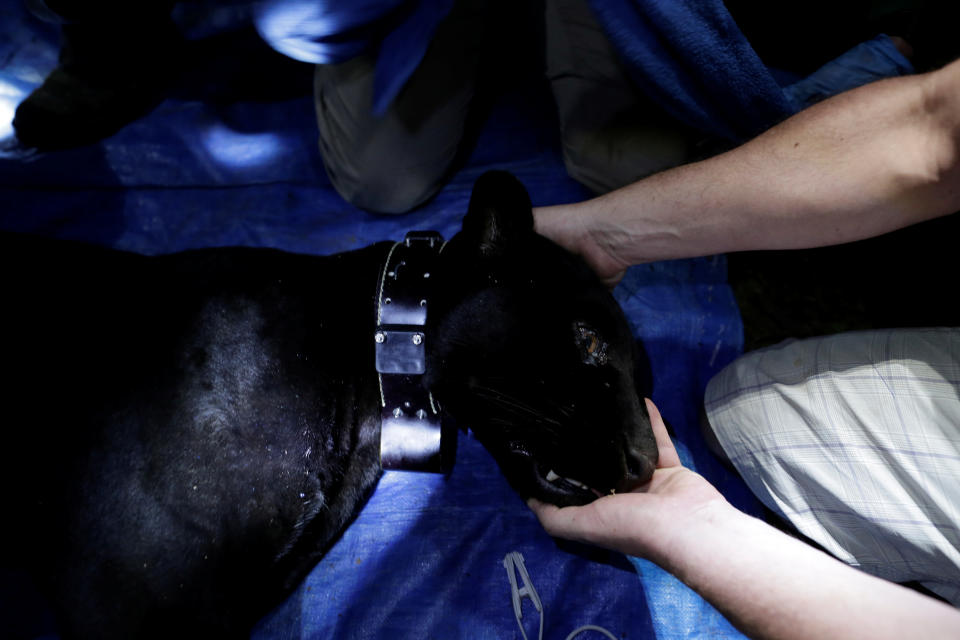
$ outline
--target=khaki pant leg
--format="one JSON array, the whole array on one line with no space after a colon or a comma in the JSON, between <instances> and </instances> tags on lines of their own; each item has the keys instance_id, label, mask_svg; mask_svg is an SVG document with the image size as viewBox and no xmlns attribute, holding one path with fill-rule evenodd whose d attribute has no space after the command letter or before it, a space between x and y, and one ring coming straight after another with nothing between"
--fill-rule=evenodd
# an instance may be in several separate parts
<instances>
[{"instance_id":1,"label":"khaki pant leg","mask_svg":"<svg viewBox=\"0 0 960 640\"><path fill-rule=\"evenodd\" d=\"M759 499L835 556L874 575L897 582L915 581L960 607L960 329L936 328L855 332L788 342L744 355L717 374L707 386L705 404L709 422L724 451Z\"/></svg>"},{"instance_id":2,"label":"khaki pant leg","mask_svg":"<svg viewBox=\"0 0 960 640\"><path fill-rule=\"evenodd\" d=\"M316 66L314 89L320 148L327 174L336 190L349 202L361 208L380 213L403 213L425 202L441 188L457 155L475 88L480 40L483 35L483 3L476 0L460 0L437 29L423 60L385 113L378 117L371 110L373 90L375 59L373 55L364 55L342 63Z\"/></svg>"},{"instance_id":3,"label":"khaki pant leg","mask_svg":"<svg viewBox=\"0 0 960 640\"><path fill-rule=\"evenodd\" d=\"M597 193L603 193L631 183L642 177L684 163L690 159L697 136L649 101L630 80L613 45L596 19L586 0L546 0L545 22L547 75L558 107L561 130L564 161L571 176Z\"/></svg>"}]
</instances>

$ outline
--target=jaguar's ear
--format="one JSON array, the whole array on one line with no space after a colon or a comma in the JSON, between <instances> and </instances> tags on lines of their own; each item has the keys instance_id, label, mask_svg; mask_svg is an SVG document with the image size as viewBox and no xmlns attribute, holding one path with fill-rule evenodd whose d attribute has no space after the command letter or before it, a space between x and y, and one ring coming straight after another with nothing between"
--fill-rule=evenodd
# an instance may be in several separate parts
<instances>
[{"instance_id":1,"label":"jaguar's ear","mask_svg":"<svg viewBox=\"0 0 960 640\"><path fill-rule=\"evenodd\" d=\"M534 226L531 201L525 187L511 174L504 171L490 171L483 174L475 183L467 213L463 221L462 228L464 233L483 255L499 255L514 242L533 232Z\"/></svg>"}]
</instances>

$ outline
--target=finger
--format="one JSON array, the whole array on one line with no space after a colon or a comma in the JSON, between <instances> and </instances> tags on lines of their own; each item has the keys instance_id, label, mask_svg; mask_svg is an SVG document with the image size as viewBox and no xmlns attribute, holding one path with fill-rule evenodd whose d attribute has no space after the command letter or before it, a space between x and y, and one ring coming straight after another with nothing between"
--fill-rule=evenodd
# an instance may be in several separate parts
<instances>
[{"instance_id":1,"label":"finger","mask_svg":"<svg viewBox=\"0 0 960 640\"><path fill-rule=\"evenodd\" d=\"M658 409L652 401L648 398L644 398L650 419L653 431L659 452L658 468L668 468L680 466L681 462Z\"/></svg>"},{"instance_id":2,"label":"finger","mask_svg":"<svg viewBox=\"0 0 960 640\"><path fill-rule=\"evenodd\" d=\"M613 291L623 278L626 272L625 270L621 270L611 275L603 277L602 281L608 289L608 290Z\"/></svg>"},{"instance_id":3,"label":"finger","mask_svg":"<svg viewBox=\"0 0 960 640\"><path fill-rule=\"evenodd\" d=\"M546 522L554 522L557 518L557 513L560 509L556 506L551 504L545 503L535 498L530 498L527 502L528 507L531 509L544 526L546 526Z\"/></svg>"},{"instance_id":4,"label":"finger","mask_svg":"<svg viewBox=\"0 0 960 640\"><path fill-rule=\"evenodd\" d=\"M562 509L554 505L542 502L532 497L526 502L537 517L544 529L552 536L570 539L580 539L581 535L579 523L581 507L566 507Z\"/></svg>"},{"instance_id":5,"label":"finger","mask_svg":"<svg viewBox=\"0 0 960 640\"><path fill-rule=\"evenodd\" d=\"M528 507L532 510L544 528L549 534L554 535L555 513L560 510L555 506L540 501L535 498L529 498L527 502Z\"/></svg>"},{"instance_id":6,"label":"finger","mask_svg":"<svg viewBox=\"0 0 960 640\"><path fill-rule=\"evenodd\" d=\"M547 507L552 506L539 500L535 498L528 498L527 503L528 507L536 514L539 516L540 512Z\"/></svg>"}]
</instances>

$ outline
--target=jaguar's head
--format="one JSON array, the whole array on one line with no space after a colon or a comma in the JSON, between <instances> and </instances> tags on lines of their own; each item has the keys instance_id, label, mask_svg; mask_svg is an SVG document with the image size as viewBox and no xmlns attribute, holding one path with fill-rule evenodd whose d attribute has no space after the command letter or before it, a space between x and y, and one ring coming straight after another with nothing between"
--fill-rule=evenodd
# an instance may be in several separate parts
<instances>
[{"instance_id":1,"label":"jaguar's head","mask_svg":"<svg viewBox=\"0 0 960 640\"><path fill-rule=\"evenodd\" d=\"M559 505L584 504L613 491L627 491L649 480L659 456L648 416L637 386L636 363L645 358L617 303L584 261L534 232L531 205L525 189L510 173L490 172L478 179L462 229L443 249L437 284L438 298L430 307L427 382L434 395L462 428L470 428L495 458L511 485L523 498L532 497Z\"/></svg>"}]
</instances>

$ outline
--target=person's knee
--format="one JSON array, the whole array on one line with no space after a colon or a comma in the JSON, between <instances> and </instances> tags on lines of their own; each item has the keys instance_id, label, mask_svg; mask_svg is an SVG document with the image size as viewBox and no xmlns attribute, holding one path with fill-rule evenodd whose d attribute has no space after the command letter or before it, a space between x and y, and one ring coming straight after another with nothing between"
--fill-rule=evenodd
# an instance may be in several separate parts
<instances>
[{"instance_id":1,"label":"person's knee","mask_svg":"<svg viewBox=\"0 0 960 640\"><path fill-rule=\"evenodd\" d=\"M400 214L408 212L424 203L436 194L442 186L442 176L406 169L385 170L381 167L360 167L353 175L347 176L328 166L327 172L333 186L346 201L357 207L371 212L385 214Z\"/></svg>"},{"instance_id":2,"label":"person's knee","mask_svg":"<svg viewBox=\"0 0 960 640\"><path fill-rule=\"evenodd\" d=\"M681 164L690 158L691 144L687 136L681 131L655 125L648 127L631 122L630 126L621 127L614 125L599 129L571 128L563 133L563 159L569 175L595 192L602 194L630 184L644 177Z\"/></svg>"},{"instance_id":3,"label":"person's knee","mask_svg":"<svg viewBox=\"0 0 960 640\"><path fill-rule=\"evenodd\" d=\"M396 104L384 115L377 116L359 106L370 101L373 70L353 60L334 67L318 65L315 84L315 100L319 133L319 147L325 169L332 185L347 202L371 212L395 214L407 212L424 203L439 191L456 156L457 146L449 141L459 141L463 128L463 114L427 109L423 112L431 118L424 126L414 127Z\"/></svg>"}]
</instances>

